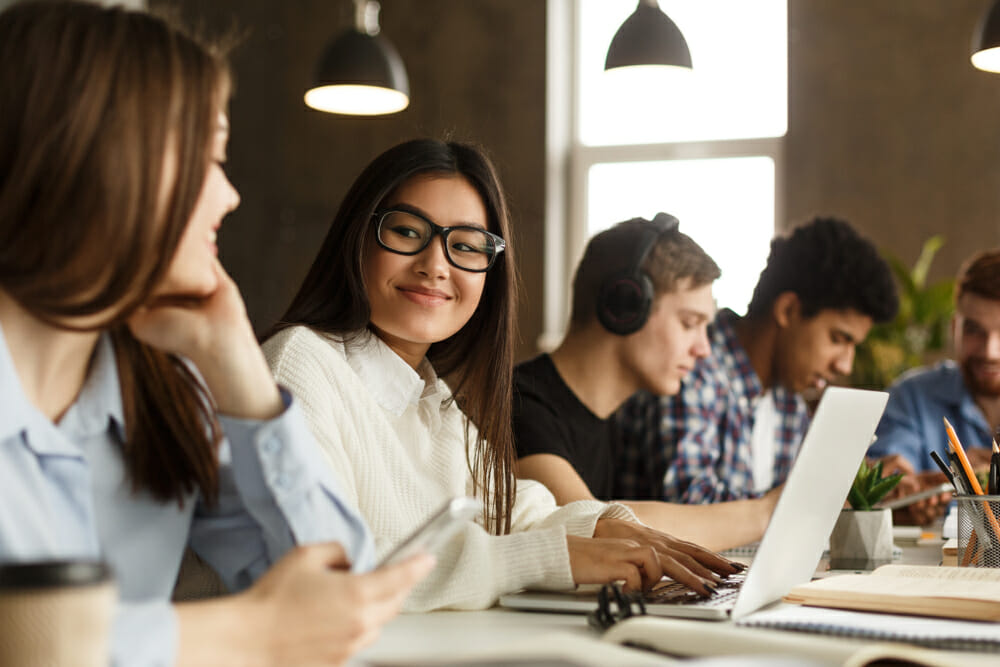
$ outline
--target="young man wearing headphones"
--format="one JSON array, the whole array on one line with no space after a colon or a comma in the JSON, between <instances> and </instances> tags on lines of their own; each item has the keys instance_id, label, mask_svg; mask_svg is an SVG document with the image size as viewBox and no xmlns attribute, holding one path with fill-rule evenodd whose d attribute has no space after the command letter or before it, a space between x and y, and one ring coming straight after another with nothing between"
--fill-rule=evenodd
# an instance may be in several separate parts
<instances>
[{"instance_id":1,"label":"young man wearing headphones","mask_svg":"<svg viewBox=\"0 0 1000 667\"><path fill-rule=\"evenodd\" d=\"M705 330L715 311L710 285L721 274L717 265L694 241L679 231L677 219L661 212L651 222L640 218L622 222L590 239L573 281L573 303L568 334L556 350L521 364L515 369L514 427L518 456L518 476L537 480L548 486L560 504L583 499L613 500L617 494L613 484L616 436L611 415L635 392L643 389L657 395L677 394L682 380L711 349ZM650 526L713 549L723 549L754 541L762 535L777 495L709 506L624 501Z\"/></svg>"},{"instance_id":2,"label":"young man wearing headphones","mask_svg":"<svg viewBox=\"0 0 1000 667\"><path fill-rule=\"evenodd\" d=\"M756 286L745 317L728 310L720 311L709 328L712 356L701 361L680 392L639 393L627 402L616 418L622 437L615 464L617 492L629 498L646 498L696 504L755 498L784 483L810 420L802 392L819 391L830 381L851 371L855 346L865 338L873 323L893 319L899 305L891 272L872 244L841 220L818 218L772 241L769 258Z\"/></svg>"}]
</instances>

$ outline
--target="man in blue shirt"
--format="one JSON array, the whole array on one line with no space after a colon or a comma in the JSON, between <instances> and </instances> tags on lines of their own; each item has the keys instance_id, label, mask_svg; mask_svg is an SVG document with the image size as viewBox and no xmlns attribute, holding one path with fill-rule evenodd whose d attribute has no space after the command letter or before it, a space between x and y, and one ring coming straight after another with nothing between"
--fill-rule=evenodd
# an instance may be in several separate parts
<instances>
[{"instance_id":1,"label":"man in blue shirt","mask_svg":"<svg viewBox=\"0 0 1000 667\"><path fill-rule=\"evenodd\" d=\"M994 430L1000 423L1000 248L973 255L961 268L956 280L955 297L955 313L952 323L955 359L912 370L900 377L890 389L890 398L877 432L877 440L869 450L869 456L882 457L896 454L905 459L920 475L908 485L917 488L944 481L929 453L935 450L945 458L948 448L943 416L951 422L974 467L988 464ZM913 510L922 519L932 518L939 505L929 503Z\"/></svg>"}]
</instances>

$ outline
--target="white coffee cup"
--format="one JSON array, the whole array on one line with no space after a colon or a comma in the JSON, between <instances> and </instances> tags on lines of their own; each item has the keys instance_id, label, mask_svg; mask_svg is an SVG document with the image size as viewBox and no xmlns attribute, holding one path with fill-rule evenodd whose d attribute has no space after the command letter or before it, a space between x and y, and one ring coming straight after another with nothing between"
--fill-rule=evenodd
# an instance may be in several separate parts
<instances>
[{"instance_id":1,"label":"white coffee cup","mask_svg":"<svg viewBox=\"0 0 1000 667\"><path fill-rule=\"evenodd\" d=\"M100 561L68 561L40 561L0 564L0 665L16 665L104 667L109 663L109 640L111 623L116 601L116 592L110 568Z\"/></svg>"}]
</instances>

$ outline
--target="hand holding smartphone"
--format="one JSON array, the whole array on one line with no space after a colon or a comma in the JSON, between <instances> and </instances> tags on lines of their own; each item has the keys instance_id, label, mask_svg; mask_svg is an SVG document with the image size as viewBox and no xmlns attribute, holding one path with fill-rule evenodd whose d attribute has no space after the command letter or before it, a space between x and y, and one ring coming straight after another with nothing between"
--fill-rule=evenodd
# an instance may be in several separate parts
<instances>
[{"instance_id":1,"label":"hand holding smartphone","mask_svg":"<svg viewBox=\"0 0 1000 667\"><path fill-rule=\"evenodd\" d=\"M874 509L897 509L911 505L915 503L941 494L954 492L954 487L949 483L941 483L941 484L921 490L915 493L888 501L884 501L876 505Z\"/></svg>"},{"instance_id":2,"label":"hand holding smartphone","mask_svg":"<svg viewBox=\"0 0 1000 667\"><path fill-rule=\"evenodd\" d=\"M458 496L449 500L420 526L387 554L378 564L377 568L399 562L417 553L433 553L445 543L450 537L482 511L481 503L474 498Z\"/></svg>"}]
</instances>

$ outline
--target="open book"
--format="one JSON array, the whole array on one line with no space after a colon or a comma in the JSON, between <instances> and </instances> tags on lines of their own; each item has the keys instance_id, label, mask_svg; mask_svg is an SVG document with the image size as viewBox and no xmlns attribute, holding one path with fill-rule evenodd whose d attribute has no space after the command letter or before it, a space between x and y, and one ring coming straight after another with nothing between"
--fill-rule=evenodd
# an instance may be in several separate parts
<instances>
[{"instance_id":1,"label":"open book","mask_svg":"<svg viewBox=\"0 0 1000 667\"><path fill-rule=\"evenodd\" d=\"M894 565L885 565L868 574L851 574L829 577L794 587L783 599L787 602L813 606L961 619L990 621L1000 621L1000 569Z\"/></svg>"}]
</instances>

